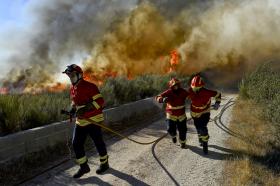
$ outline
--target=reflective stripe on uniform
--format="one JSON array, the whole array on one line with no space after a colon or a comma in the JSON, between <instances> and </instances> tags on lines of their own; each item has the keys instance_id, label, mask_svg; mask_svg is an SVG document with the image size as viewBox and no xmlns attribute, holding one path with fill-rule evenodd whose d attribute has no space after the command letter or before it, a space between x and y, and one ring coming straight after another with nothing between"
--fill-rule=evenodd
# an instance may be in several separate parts
<instances>
[{"instance_id":1,"label":"reflective stripe on uniform","mask_svg":"<svg viewBox=\"0 0 280 186\"><path fill-rule=\"evenodd\" d=\"M95 100L99 98L102 98L102 96L99 92L99 94L97 94L91 98L93 99L94 100Z\"/></svg>"},{"instance_id":2,"label":"reflective stripe on uniform","mask_svg":"<svg viewBox=\"0 0 280 186\"><path fill-rule=\"evenodd\" d=\"M179 140L180 143L186 143L186 140Z\"/></svg>"},{"instance_id":3,"label":"reflective stripe on uniform","mask_svg":"<svg viewBox=\"0 0 280 186\"><path fill-rule=\"evenodd\" d=\"M206 105L201 106L199 107L192 104L192 108L193 107L197 109L205 109L208 105L209 107L209 105L211 101L210 98Z\"/></svg>"},{"instance_id":4,"label":"reflective stripe on uniform","mask_svg":"<svg viewBox=\"0 0 280 186\"><path fill-rule=\"evenodd\" d=\"M210 113L210 108L207 109L207 110L200 112L199 113L191 111L191 116L197 118L201 116L202 114L206 113Z\"/></svg>"},{"instance_id":5,"label":"reflective stripe on uniform","mask_svg":"<svg viewBox=\"0 0 280 186\"><path fill-rule=\"evenodd\" d=\"M169 104L167 104L167 108L172 110L176 110L185 108L185 105L178 106L174 107Z\"/></svg>"},{"instance_id":6,"label":"reflective stripe on uniform","mask_svg":"<svg viewBox=\"0 0 280 186\"><path fill-rule=\"evenodd\" d=\"M76 162L79 164L82 164L86 162L87 161L87 157L85 155L84 157L77 159L76 158Z\"/></svg>"},{"instance_id":7,"label":"reflective stripe on uniform","mask_svg":"<svg viewBox=\"0 0 280 186\"><path fill-rule=\"evenodd\" d=\"M100 122L104 121L104 116L102 112L101 114L99 114L95 116L88 118L94 121L95 122ZM76 122L76 124L78 124L80 126L85 126L91 123L91 122L88 121L84 119L80 119L78 118Z\"/></svg>"},{"instance_id":8,"label":"reflective stripe on uniform","mask_svg":"<svg viewBox=\"0 0 280 186\"><path fill-rule=\"evenodd\" d=\"M205 135L207 136L200 136L201 140L204 142L208 142L209 138L209 135Z\"/></svg>"},{"instance_id":9,"label":"reflective stripe on uniform","mask_svg":"<svg viewBox=\"0 0 280 186\"><path fill-rule=\"evenodd\" d=\"M107 163L108 161L108 159L104 159L106 160L101 161L103 160L100 160L100 163L103 164Z\"/></svg>"},{"instance_id":10,"label":"reflective stripe on uniform","mask_svg":"<svg viewBox=\"0 0 280 186\"><path fill-rule=\"evenodd\" d=\"M186 120L186 114L184 114L180 116L176 116L169 114L171 113L166 113L166 118L174 121L178 121L176 120L183 121L185 118Z\"/></svg>"},{"instance_id":11,"label":"reflective stripe on uniform","mask_svg":"<svg viewBox=\"0 0 280 186\"><path fill-rule=\"evenodd\" d=\"M108 157L108 155L104 155L106 156L101 156L100 159L101 160L107 159Z\"/></svg>"},{"instance_id":12,"label":"reflective stripe on uniform","mask_svg":"<svg viewBox=\"0 0 280 186\"><path fill-rule=\"evenodd\" d=\"M100 157L100 160L101 164L106 164L104 163L108 162L108 155L107 155Z\"/></svg>"},{"instance_id":13,"label":"reflective stripe on uniform","mask_svg":"<svg viewBox=\"0 0 280 186\"><path fill-rule=\"evenodd\" d=\"M95 101L92 102L92 104L96 107L94 108L99 109L100 108L99 104Z\"/></svg>"}]
</instances>

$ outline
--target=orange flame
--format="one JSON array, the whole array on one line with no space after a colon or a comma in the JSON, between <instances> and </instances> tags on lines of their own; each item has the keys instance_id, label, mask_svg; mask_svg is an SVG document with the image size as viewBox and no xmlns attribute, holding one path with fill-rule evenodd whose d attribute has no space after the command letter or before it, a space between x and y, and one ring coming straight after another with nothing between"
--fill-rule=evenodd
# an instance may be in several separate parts
<instances>
[{"instance_id":1,"label":"orange flame","mask_svg":"<svg viewBox=\"0 0 280 186\"><path fill-rule=\"evenodd\" d=\"M99 86L103 85L105 80L110 77L116 77L117 75L117 73L115 72L109 72L111 71L99 73L93 72L89 70L90 71L85 71L83 75L83 78L88 81L92 82L98 85Z\"/></svg>"},{"instance_id":2,"label":"orange flame","mask_svg":"<svg viewBox=\"0 0 280 186\"><path fill-rule=\"evenodd\" d=\"M179 63L179 55L177 51L176 50L172 50L170 53L170 62L169 60L170 65L169 69L169 73L177 70L176 69L176 68Z\"/></svg>"}]
</instances>

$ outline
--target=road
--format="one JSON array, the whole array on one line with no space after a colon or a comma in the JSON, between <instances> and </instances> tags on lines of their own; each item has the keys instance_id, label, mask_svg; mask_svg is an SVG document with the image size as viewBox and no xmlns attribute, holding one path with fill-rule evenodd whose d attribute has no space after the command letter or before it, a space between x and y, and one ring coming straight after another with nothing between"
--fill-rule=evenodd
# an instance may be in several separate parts
<instances>
[{"instance_id":1,"label":"road","mask_svg":"<svg viewBox=\"0 0 280 186\"><path fill-rule=\"evenodd\" d=\"M32 179L21 185L47 185L51 186L56 185L131 185L159 185L163 186L180 185L221 185L221 179L223 164L228 156L230 156L232 151L225 146L224 143L228 136L226 128L231 118L232 102L228 101L235 99L236 95L226 95L223 99L221 108L217 111L212 111L211 118L217 117L216 123L212 120L208 125L210 137L209 144L209 155L204 155L201 148L198 144L197 135L192 120L188 121L187 148L182 150L178 144L173 144L170 137L166 136L156 143L152 145L139 145L124 139L120 140L112 139L106 141L110 158L109 160L111 168L103 175L96 175L95 170L99 163L98 155L92 152L89 158L89 163L92 171L76 181L72 176L79 168L71 161L66 163ZM154 140L166 134L166 128L165 119L163 118L137 131L129 133L129 137L139 141L145 142Z\"/></svg>"}]
</instances>

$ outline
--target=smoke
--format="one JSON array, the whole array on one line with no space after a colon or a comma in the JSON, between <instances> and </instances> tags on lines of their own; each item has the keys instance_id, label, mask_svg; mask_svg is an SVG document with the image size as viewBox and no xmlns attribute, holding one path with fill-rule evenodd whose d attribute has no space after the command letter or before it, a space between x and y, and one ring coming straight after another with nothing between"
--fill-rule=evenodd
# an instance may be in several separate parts
<instances>
[{"instance_id":1,"label":"smoke","mask_svg":"<svg viewBox=\"0 0 280 186\"><path fill-rule=\"evenodd\" d=\"M178 73L189 74L205 71L212 77L216 77L216 82L224 85L237 80L241 78L245 72L252 70L259 63L280 58L280 31L279 6L273 6L275 2L271 1L256 0L252 1L209 1L183 2L176 4L176 1L159 1L143 2L136 8L121 22L112 30L106 33L102 41L95 46L92 51L91 56L85 63L86 68L91 69L90 72L94 71L100 74L105 71L114 71L120 75L133 76L140 75L146 73L165 73L169 63L169 52L173 49L178 49L181 57L180 63L177 69Z\"/></svg>"},{"instance_id":2,"label":"smoke","mask_svg":"<svg viewBox=\"0 0 280 186\"><path fill-rule=\"evenodd\" d=\"M46 84L56 81L56 75L61 72L62 66L75 55L82 55L89 52L93 48L95 44L102 36L105 31L108 30L114 20L120 19L134 7L137 2L136 0L124 1L126 0L110 0L106 1L96 0L64 0L60 1L52 0L45 0L39 1L31 0L26 7L26 11L29 17L34 18L28 32L22 34L18 29L17 40L12 43L9 38L4 39L6 43L10 43L10 47L14 47L15 52L5 61L13 67L2 81L2 85L9 87L9 89L21 89L23 92L26 86L31 86L40 88ZM18 47L18 43L24 44Z\"/></svg>"},{"instance_id":3,"label":"smoke","mask_svg":"<svg viewBox=\"0 0 280 186\"><path fill-rule=\"evenodd\" d=\"M160 74L167 73L169 68L170 52L175 49L180 53L180 59L176 71L182 74L191 74L203 71L222 85L235 82L258 64L270 60L280 59L280 7L278 2L274 0L229 1L217 0L196 0L191 1L173 0L134 1L116 0L105 1L95 0L39 1L33 0L27 10L36 18L30 33L23 38L29 42L23 49L9 59L17 64L22 63L21 68L29 70L21 70L13 69L8 75L4 83L10 85L17 86L19 81L24 86L28 85L37 86L56 81L55 74L59 73L64 64L75 55L86 54L86 58L83 63L85 71L93 80L102 80L107 76L123 75L130 78L147 73Z\"/></svg>"}]
</instances>

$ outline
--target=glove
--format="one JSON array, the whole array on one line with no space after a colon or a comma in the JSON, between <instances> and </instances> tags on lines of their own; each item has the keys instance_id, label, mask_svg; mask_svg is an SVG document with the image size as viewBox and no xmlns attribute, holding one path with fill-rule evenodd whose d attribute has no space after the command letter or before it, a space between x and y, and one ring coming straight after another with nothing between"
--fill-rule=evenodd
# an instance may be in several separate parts
<instances>
[{"instance_id":1,"label":"glove","mask_svg":"<svg viewBox=\"0 0 280 186\"><path fill-rule=\"evenodd\" d=\"M220 103L217 102L212 106L214 110L218 110L220 106Z\"/></svg>"},{"instance_id":2,"label":"glove","mask_svg":"<svg viewBox=\"0 0 280 186\"><path fill-rule=\"evenodd\" d=\"M77 114L76 113L77 109L74 107L73 106L69 112L70 116L73 117Z\"/></svg>"},{"instance_id":3,"label":"glove","mask_svg":"<svg viewBox=\"0 0 280 186\"><path fill-rule=\"evenodd\" d=\"M168 98L166 97L164 97L162 101L164 102L162 103L167 103L168 102Z\"/></svg>"},{"instance_id":4,"label":"glove","mask_svg":"<svg viewBox=\"0 0 280 186\"><path fill-rule=\"evenodd\" d=\"M76 113L77 117L81 117L82 116L87 112L94 109L95 108L92 103L87 103L85 106L79 109L78 109Z\"/></svg>"}]
</instances>

